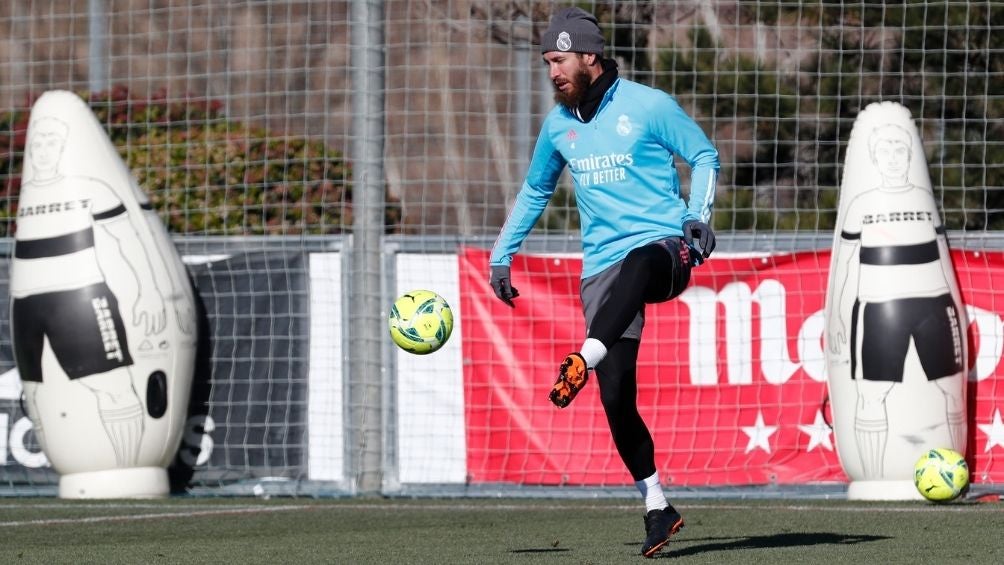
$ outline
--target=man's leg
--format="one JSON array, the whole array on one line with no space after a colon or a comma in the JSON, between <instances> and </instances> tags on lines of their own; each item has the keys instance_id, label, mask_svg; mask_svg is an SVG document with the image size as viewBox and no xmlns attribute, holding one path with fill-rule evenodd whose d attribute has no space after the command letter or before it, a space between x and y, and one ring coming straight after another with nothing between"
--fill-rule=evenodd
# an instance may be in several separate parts
<instances>
[{"instance_id":1,"label":"man's leg","mask_svg":"<svg viewBox=\"0 0 1004 565\"><path fill-rule=\"evenodd\" d=\"M600 395L614 443L624 463L635 481L643 480L656 472L654 457L654 443L647 427L638 411L636 401L637 396L636 365L640 341L632 339L623 339L615 342L604 360L597 367Z\"/></svg>"},{"instance_id":2,"label":"man's leg","mask_svg":"<svg viewBox=\"0 0 1004 565\"><path fill-rule=\"evenodd\" d=\"M583 301L587 312L588 336L579 351L569 354L559 368L559 376L550 394L551 402L562 408L567 407L588 380L589 372L605 358L610 347L623 337L640 339L641 321L639 317L645 303L663 301L678 293L689 279L689 273L684 273L671 251L661 244L655 243L632 250L621 264L589 281L583 283Z\"/></svg>"},{"instance_id":3,"label":"man's leg","mask_svg":"<svg viewBox=\"0 0 1004 565\"><path fill-rule=\"evenodd\" d=\"M677 264L666 248L658 244L651 244L634 250L625 258L609 294L598 310L589 327L588 343L583 346L584 356L588 367L594 367L598 365L609 348L622 337L646 302L655 302L667 299L674 290L674 268ZM591 353L592 340L602 345L604 349L598 356Z\"/></svg>"},{"instance_id":4,"label":"man's leg","mask_svg":"<svg viewBox=\"0 0 1004 565\"><path fill-rule=\"evenodd\" d=\"M131 373L127 367L121 367L106 373L84 377L77 381L91 390L96 396L100 418L115 452L116 462L119 467L131 467L136 465L144 429L144 409L139 396L132 384Z\"/></svg>"},{"instance_id":5,"label":"man's leg","mask_svg":"<svg viewBox=\"0 0 1004 565\"><path fill-rule=\"evenodd\" d=\"M613 344L606 357L597 368L601 399L615 445L645 502L646 508L645 524L647 536L642 548L642 554L649 558L667 543L671 536L683 527L682 516L668 503L663 492L654 460L654 443L647 427L637 409L637 364L639 341L634 339L621 339Z\"/></svg>"}]
</instances>

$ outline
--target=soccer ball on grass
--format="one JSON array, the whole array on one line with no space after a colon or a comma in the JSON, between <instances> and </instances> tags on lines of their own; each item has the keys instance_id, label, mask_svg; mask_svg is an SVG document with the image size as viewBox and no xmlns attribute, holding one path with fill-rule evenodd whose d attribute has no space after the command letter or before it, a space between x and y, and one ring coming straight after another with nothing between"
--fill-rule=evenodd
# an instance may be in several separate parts
<instances>
[{"instance_id":1,"label":"soccer ball on grass","mask_svg":"<svg viewBox=\"0 0 1004 565\"><path fill-rule=\"evenodd\" d=\"M392 307L389 318L389 328L392 341L402 349L411 353L422 355L437 351L446 343L452 332L453 326L453 313L448 303L437 293L427 290L415 290L404 294L397 298Z\"/></svg>"},{"instance_id":2,"label":"soccer ball on grass","mask_svg":"<svg viewBox=\"0 0 1004 565\"><path fill-rule=\"evenodd\" d=\"M953 500L959 496L968 484L969 480L969 471L965 458L959 453L949 448L937 448L930 450L921 456L915 465L914 479L916 487L922 496L929 500L936 502L947 502Z\"/></svg>"}]
</instances>

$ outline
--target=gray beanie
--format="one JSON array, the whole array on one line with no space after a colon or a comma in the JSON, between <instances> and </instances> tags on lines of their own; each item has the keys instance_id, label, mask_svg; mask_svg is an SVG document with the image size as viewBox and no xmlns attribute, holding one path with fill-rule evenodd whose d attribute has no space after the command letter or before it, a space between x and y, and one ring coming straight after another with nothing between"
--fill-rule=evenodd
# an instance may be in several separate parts
<instances>
[{"instance_id":1,"label":"gray beanie","mask_svg":"<svg viewBox=\"0 0 1004 565\"><path fill-rule=\"evenodd\" d=\"M575 7L568 7L559 11L552 16L548 27L541 37L541 43L542 53L556 51L582 53L592 53L602 56L605 42L595 17L582 9Z\"/></svg>"}]
</instances>

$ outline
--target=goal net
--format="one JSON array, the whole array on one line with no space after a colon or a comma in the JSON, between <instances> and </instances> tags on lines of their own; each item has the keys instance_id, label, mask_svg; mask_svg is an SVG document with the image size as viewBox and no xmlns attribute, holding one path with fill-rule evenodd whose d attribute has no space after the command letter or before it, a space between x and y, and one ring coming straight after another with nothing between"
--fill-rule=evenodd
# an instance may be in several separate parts
<instances>
[{"instance_id":1,"label":"goal net","mask_svg":"<svg viewBox=\"0 0 1004 565\"><path fill-rule=\"evenodd\" d=\"M0 242L12 257L30 104L48 89L74 90L92 108L177 244L199 294L205 316L188 418L171 475L176 490L203 494L476 493L578 487L589 493L634 488L608 433L595 382L569 410L557 411L546 401L559 361L585 338L578 287L581 253L574 190L567 174L514 264L514 283L523 295L514 310L500 304L488 288L487 254L521 185L542 119L555 104L537 40L560 2L467 0L297 1L96 0L49 3L11 0L0 7ZM719 150L722 165L713 219L719 247L681 299L649 309L638 369L639 409L651 428L663 481L681 488L843 484L848 480L837 453L822 342L824 303L848 139L858 113L874 101L897 101L913 115L969 316L968 455L979 485L1004 482L1004 374L997 366L1004 349L1004 303L996 300L992 282L1004 265L1004 8L993 2L670 2L596 1L575 3L595 13L621 77L665 90L700 124ZM0 493L50 493L58 481L25 414L6 306L0 325ZM418 287L440 292L454 308L457 324L446 348L425 357L399 352L386 336L386 316L395 296ZM686 196L690 170L679 162Z\"/></svg>"}]
</instances>

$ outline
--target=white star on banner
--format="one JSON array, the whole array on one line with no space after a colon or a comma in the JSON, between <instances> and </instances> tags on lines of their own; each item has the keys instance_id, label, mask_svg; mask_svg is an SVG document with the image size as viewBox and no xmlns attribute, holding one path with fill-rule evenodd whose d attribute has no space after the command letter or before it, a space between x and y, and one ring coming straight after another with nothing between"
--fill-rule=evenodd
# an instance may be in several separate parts
<instances>
[{"instance_id":1,"label":"white star on banner","mask_svg":"<svg viewBox=\"0 0 1004 565\"><path fill-rule=\"evenodd\" d=\"M996 409L991 424L978 424L979 429L988 437L984 452L989 452L995 446L999 446L1004 447L1004 420L1002 422L1001 411Z\"/></svg>"},{"instance_id":2,"label":"white star on banner","mask_svg":"<svg viewBox=\"0 0 1004 565\"><path fill-rule=\"evenodd\" d=\"M758 412L754 426L744 426L740 429L749 436L749 441L746 448L745 453L749 453L756 448L762 448L766 453L771 453L769 441L769 437L778 430L777 426L766 426L763 419L762 413Z\"/></svg>"},{"instance_id":3,"label":"white star on banner","mask_svg":"<svg viewBox=\"0 0 1004 565\"><path fill-rule=\"evenodd\" d=\"M810 437L806 452L810 452L815 448L820 445L828 450L833 451L833 446L830 439L831 430L830 426L826 423L821 410L817 410L814 422L809 425L799 425L798 428Z\"/></svg>"}]
</instances>

